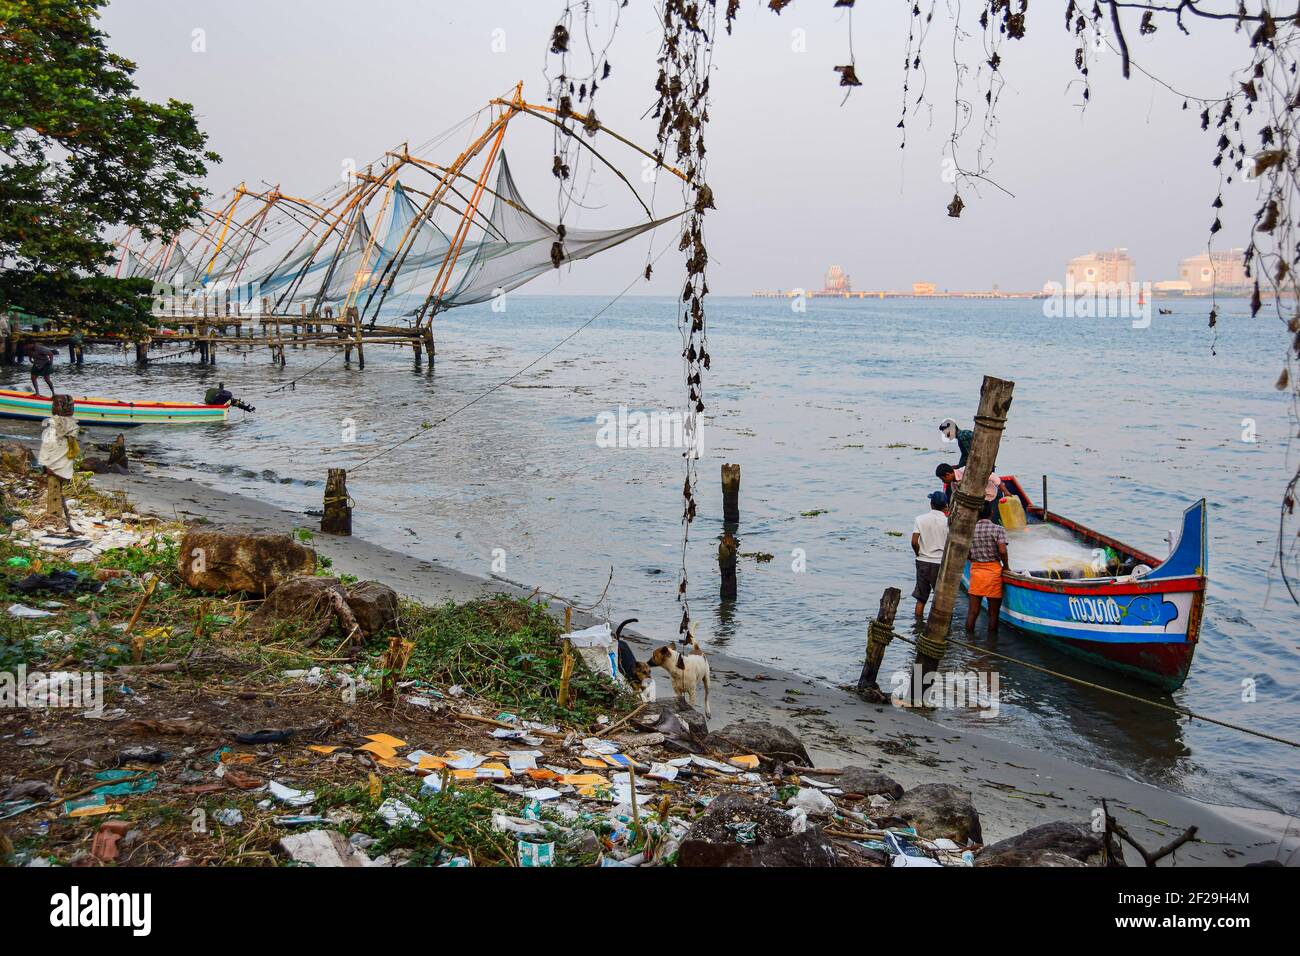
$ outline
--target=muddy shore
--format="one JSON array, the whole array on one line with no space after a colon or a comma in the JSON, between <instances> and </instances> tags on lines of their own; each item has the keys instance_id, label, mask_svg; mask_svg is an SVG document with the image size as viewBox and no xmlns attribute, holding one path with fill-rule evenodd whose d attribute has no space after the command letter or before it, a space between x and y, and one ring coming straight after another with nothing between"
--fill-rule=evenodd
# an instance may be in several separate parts
<instances>
[{"instance_id":1,"label":"muddy shore","mask_svg":"<svg viewBox=\"0 0 1300 956\"><path fill-rule=\"evenodd\" d=\"M1087 823L1105 798L1117 820L1149 847L1163 845L1191 825L1198 826L1198 840L1177 851L1178 865L1236 865L1259 860L1284 859L1300 845L1300 836L1282 815L1205 804L1096 768L1089 768L983 735L939 726L917 711L868 704L848 691L726 655L710 653L714 681L712 726L743 718L763 719L786 725L802 739L818 766L862 765L887 773L908 788L925 783L952 783L969 789L980 813L987 843L1010 836L1037 824L1057 820ZM528 596L533 589L504 579L477 577L359 539L318 535L312 545L332 560L335 571L378 580L422 602L463 601L498 593ZM246 525L287 532L295 527L315 527L317 520L241 496L152 473L140 464L129 476L99 476L95 483L104 489L122 489L141 510L186 521L202 518L219 525ZM630 630L624 632L643 659L651 645ZM671 693L664 676L657 677L660 695ZM589 623L588 616L575 613L575 627ZM1131 866L1142 860L1126 846Z\"/></svg>"}]
</instances>

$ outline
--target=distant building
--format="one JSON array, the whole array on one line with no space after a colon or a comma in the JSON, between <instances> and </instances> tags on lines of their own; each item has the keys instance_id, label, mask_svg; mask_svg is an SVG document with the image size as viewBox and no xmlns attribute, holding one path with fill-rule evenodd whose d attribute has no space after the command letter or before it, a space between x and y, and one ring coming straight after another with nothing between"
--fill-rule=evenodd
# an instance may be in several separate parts
<instances>
[{"instance_id":1,"label":"distant building","mask_svg":"<svg viewBox=\"0 0 1300 956\"><path fill-rule=\"evenodd\" d=\"M1244 249L1236 249L1205 253L1181 260L1179 267L1179 278L1188 284L1191 292L1202 293L1217 289L1222 291L1239 290L1249 287L1252 283L1245 273Z\"/></svg>"},{"instance_id":2,"label":"distant building","mask_svg":"<svg viewBox=\"0 0 1300 956\"><path fill-rule=\"evenodd\" d=\"M825 294L849 294L852 290L850 278L839 265L831 265L826 274L824 287L822 291Z\"/></svg>"},{"instance_id":3,"label":"distant building","mask_svg":"<svg viewBox=\"0 0 1300 956\"><path fill-rule=\"evenodd\" d=\"M1066 268L1067 280L1072 282L1076 287L1084 283L1128 286L1137 282L1135 262L1128 254L1126 247L1104 252L1093 252L1071 259Z\"/></svg>"},{"instance_id":4,"label":"distant building","mask_svg":"<svg viewBox=\"0 0 1300 956\"><path fill-rule=\"evenodd\" d=\"M934 295L936 288L935 283L925 282L915 282L912 286L912 291L914 296L929 296Z\"/></svg>"}]
</instances>

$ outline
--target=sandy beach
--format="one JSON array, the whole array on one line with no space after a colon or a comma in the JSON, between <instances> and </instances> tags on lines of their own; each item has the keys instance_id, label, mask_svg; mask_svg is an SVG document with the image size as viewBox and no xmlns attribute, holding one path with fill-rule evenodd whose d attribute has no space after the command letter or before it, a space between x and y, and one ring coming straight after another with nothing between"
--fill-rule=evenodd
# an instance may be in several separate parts
<instances>
[{"instance_id":1,"label":"sandy beach","mask_svg":"<svg viewBox=\"0 0 1300 956\"><path fill-rule=\"evenodd\" d=\"M1126 778L1101 768L1089 768L977 733L941 727L916 710L869 704L849 691L730 656L709 653L714 678L712 727L740 718L763 719L787 726L803 741L818 767L862 766L889 774L907 788L926 783L951 783L969 790L982 818L986 842L1000 840L1038 824L1059 820L1088 823L1105 798L1115 818L1149 848L1162 846L1194 824L1198 839L1177 851L1176 865L1236 866L1249 862L1282 859L1300 845L1300 835L1284 816L1260 811L1209 805ZM527 596L535 592L524 583L472 576L429 560L420 560L360 538L317 535L312 546L332 560L335 571L381 581L406 596L428 603L468 600L498 593ZM124 491L140 510L165 517L288 532L296 527L314 528L317 520L244 497L151 473L137 464L129 476L99 476L94 480L102 489ZM624 632L644 660L652 646L631 628ZM672 692L662 674L656 671L660 697ZM574 613L574 627L595 622L589 615ZM1141 865L1141 858L1126 845L1129 865ZM558 613L563 603L554 600L551 608Z\"/></svg>"}]
</instances>

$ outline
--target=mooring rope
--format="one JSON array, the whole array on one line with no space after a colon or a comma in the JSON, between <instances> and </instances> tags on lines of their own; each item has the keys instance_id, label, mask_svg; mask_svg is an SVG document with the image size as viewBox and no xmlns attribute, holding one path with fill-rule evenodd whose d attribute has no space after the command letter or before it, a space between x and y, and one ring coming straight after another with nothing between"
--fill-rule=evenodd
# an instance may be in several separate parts
<instances>
[{"instance_id":1,"label":"mooring rope","mask_svg":"<svg viewBox=\"0 0 1300 956\"><path fill-rule=\"evenodd\" d=\"M1184 708L1166 704L1079 678L997 652L990 649L948 637L946 641L975 652L992 656L1066 681L1071 683L1144 704L1191 719L1198 720L1278 743L1300 748L1300 742L1215 718ZM888 629L890 635L916 647L920 648L921 642ZM868 632L874 635L884 626L873 620Z\"/></svg>"}]
</instances>

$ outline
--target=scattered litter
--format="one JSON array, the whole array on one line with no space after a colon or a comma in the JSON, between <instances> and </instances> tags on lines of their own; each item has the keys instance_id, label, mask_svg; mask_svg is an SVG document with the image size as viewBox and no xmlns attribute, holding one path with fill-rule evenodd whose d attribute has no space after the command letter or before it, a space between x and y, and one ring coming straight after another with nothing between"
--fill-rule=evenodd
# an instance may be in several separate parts
<instances>
[{"instance_id":1,"label":"scattered litter","mask_svg":"<svg viewBox=\"0 0 1300 956\"><path fill-rule=\"evenodd\" d=\"M420 815L407 804L395 798L387 798L378 808L377 812L385 824L390 828L401 825L406 826L418 825L421 821Z\"/></svg>"},{"instance_id":2,"label":"scattered litter","mask_svg":"<svg viewBox=\"0 0 1300 956\"><path fill-rule=\"evenodd\" d=\"M316 798L315 793L310 791L301 791L288 787L273 780L268 783L270 792L275 799L289 806L305 806L311 804ZM228 770L226 776L231 775Z\"/></svg>"},{"instance_id":3,"label":"scattered litter","mask_svg":"<svg viewBox=\"0 0 1300 956\"><path fill-rule=\"evenodd\" d=\"M227 826L235 826L241 824L244 818L242 812L236 808L224 808L217 811L213 814L214 818L217 822Z\"/></svg>"},{"instance_id":4,"label":"scattered litter","mask_svg":"<svg viewBox=\"0 0 1300 956\"><path fill-rule=\"evenodd\" d=\"M541 787L522 791L522 796L530 800L537 801L546 801L558 798L563 794L559 791L549 787Z\"/></svg>"},{"instance_id":5,"label":"scattered litter","mask_svg":"<svg viewBox=\"0 0 1300 956\"><path fill-rule=\"evenodd\" d=\"M834 801L822 792L812 788L801 788L786 801L787 806L803 809L809 816L824 816L834 813L836 809Z\"/></svg>"},{"instance_id":6,"label":"scattered litter","mask_svg":"<svg viewBox=\"0 0 1300 956\"><path fill-rule=\"evenodd\" d=\"M518 848L518 862L520 867L549 867L554 865L555 849L555 843L530 843L521 841L517 844Z\"/></svg>"},{"instance_id":7,"label":"scattered litter","mask_svg":"<svg viewBox=\"0 0 1300 956\"><path fill-rule=\"evenodd\" d=\"M137 777L137 771L121 769L112 769L99 772L94 775L96 780L109 781L106 785L94 788L93 794L104 796L117 796L148 792L154 789L157 785L157 777L153 774L147 774L139 779L122 779ZM124 781L117 783L110 782L116 780Z\"/></svg>"},{"instance_id":8,"label":"scattered litter","mask_svg":"<svg viewBox=\"0 0 1300 956\"><path fill-rule=\"evenodd\" d=\"M296 863L318 867L362 867L370 865L370 861L364 852L351 845L343 835L333 830L318 829L306 832L291 834L281 838L276 845L278 849Z\"/></svg>"},{"instance_id":9,"label":"scattered litter","mask_svg":"<svg viewBox=\"0 0 1300 956\"><path fill-rule=\"evenodd\" d=\"M16 603L8 606L8 613L11 617L18 618L25 618L30 619L51 617L55 616L52 612L29 607L22 604Z\"/></svg>"},{"instance_id":10,"label":"scattered litter","mask_svg":"<svg viewBox=\"0 0 1300 956\"><path fill-rule=\"evenodd\" d=\"M293 729L276 730L272 729L263 729L255 732L236 734L234 739L239 743L249 745L255 745L284 742L290 739L294 733Z\"/></svg>"}]
</instances>

